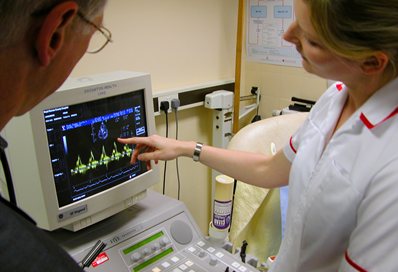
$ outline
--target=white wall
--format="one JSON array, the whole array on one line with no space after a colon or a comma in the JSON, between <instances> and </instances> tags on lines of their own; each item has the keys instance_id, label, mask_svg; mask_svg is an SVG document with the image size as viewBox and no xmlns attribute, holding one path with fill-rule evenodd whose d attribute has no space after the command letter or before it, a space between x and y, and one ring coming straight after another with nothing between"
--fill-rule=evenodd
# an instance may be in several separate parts
<instances>
[{"instance_id":1,"label":"white wall","mask_svg":"<svg viewBox=\"0 0 398 272\"><path fill-rule=\"evenodd\" d=\"M256 86L260 88L262 96L260 106L260 113L263 118L270 117L273 109L281 109L291 104L291 97L293 96L316 101L325 90L327 87L327 81L316 76L309 74L302 68L290 67L257 63L247 62L245 64L244 90L250 90L251 86Z\"/></svg>"},{"instance_id":2,"label":"white wall","mask_svg":"<svg viewBox=\"0 0 398 272\"><path fill-rule=\"evenodd\" d=\"M105 14L104 25L111 30L114 42L107 47L97 55L86 55L78 65L72 75L87 74L120 69L126 69L147 72L151 73L155 92L164 89L197 84L215 80L233 78L234 74L237 0L170 0L166 1L152 0L109 0Z\"/></svg>"}]
</instances>

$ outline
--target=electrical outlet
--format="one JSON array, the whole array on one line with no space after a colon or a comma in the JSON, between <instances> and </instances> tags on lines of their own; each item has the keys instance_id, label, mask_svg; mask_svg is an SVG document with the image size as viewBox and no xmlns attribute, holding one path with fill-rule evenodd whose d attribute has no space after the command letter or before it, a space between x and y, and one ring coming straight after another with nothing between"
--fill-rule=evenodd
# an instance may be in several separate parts
<instances>
[{"instance_id":1,"label":"electrical outlet","mask_svg":"<svg viewBox=\"0 0 398 272\"><path fill-rule=\"evenodd\" d=\"M159 96L158 99L158 103L159 113L160 111L160 106L161 102L166 101L168 101L170 106L169 107L168 113L169 112L173 111L172 110L171 105L171 101L174 99L179 99L178 94L178 93L174 94Z\"/></svg>"}]
</instances>

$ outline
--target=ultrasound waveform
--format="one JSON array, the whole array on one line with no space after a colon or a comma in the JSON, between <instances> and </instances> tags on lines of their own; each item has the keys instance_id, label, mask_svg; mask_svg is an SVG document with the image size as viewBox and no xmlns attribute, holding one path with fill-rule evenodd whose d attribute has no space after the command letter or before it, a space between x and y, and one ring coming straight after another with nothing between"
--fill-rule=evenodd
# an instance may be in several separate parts
<instances>
[{"instance_id":1,"label":"ultrasound waveform","mask_svg":"<svg viewBox=\"0 0 398 272\"><path fill-rule=\"evenodd\" d=\"M120 152L118 151L116 143L114 141L114 148L111 153L111 155L107 155L105 151L105 147L103 145L102 148L102 152L98 160L95 158L92 151L90 152L90 156L88 161L86 164L82 162L80 155L79 154L75 165L75 166L71 171L72 176L74 175L81 174L85 174L87 171L96 169L99 166L104 165L107 167L109 162L121 160L120 159L127 156L130 157L132 153L132 149L127 145L123 145L123 150Z\"/></svg>"},{"instance_id":2,"label":"ultrasound waveform","mask_svg":"<svg viewBox=\"0 0 398 272\"><path fill-rule=\"evenodd\" d=\"M139 165L137 165L132 168L130 168L127 170L125 170L113 175L106 176L106 178L99 180L95 182L90 183L79 188L74 188L77 186L73 186L73 192L78 194L82 192L84 192L86 193L92 189L92 188L97 189L101 187L106 186L108 181L115 182L120 178L124 176L130 172L135 171L138 166ZM131 178L134 176L132 175L129 177Z\"/></svg>"}]
</instances>

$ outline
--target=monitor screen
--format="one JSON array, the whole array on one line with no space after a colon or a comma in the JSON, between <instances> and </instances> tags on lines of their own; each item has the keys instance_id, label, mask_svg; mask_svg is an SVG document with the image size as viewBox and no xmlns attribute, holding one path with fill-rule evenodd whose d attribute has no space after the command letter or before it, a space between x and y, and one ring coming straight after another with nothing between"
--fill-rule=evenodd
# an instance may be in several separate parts
<instances>
[{"instance_id":1,"label":"monitor screen","mask_svg":"<svg viewBox=\"0 0 398 272\"><path fill-rule=\"evenodd\" d=\"M122 71L79 78L70 78L56 91L23 116L12 119L2 131L3 137L7 139L9 146L6 150L11 170L16 197L17 205L31 216L41 228L52 231L60 227L75 231L100 221L133 205L146 195L146 190L159 181L158 170L154 164L149 171L145 162L129 163L135 146L118 143L117 138L121 138L147 136L156 133L153 108L153 100L149 74Z\"/></svg>"},{"instance_id":2,"label":"monitor screen","mask_svg":"<svg viewBox=\"0 0 398 272\"><path fill-rule=\"evenodd\" d=\"M59 207L75 202L127 181L145 172L147 167L142 161L131 166L130 159L133 147L118 143L116 139L138 136L147 136L144 96L144 90L138 90L129 93L82 103L47 109L43 111L47 134L48 144Z\"/></svg>"}]
</instances>

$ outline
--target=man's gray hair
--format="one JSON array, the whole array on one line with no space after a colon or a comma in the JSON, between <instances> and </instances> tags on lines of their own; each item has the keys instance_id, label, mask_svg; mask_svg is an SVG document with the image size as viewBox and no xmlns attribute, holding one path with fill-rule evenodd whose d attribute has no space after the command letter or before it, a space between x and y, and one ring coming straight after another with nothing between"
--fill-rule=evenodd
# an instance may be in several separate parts
<instances>
[{"instance_id":1,"label":"man's gray hair","mask_svg":"<svg viewBox=\"0 0 398 272\"><path fill-rule=\"evenodd\" d=\"M65 0L0 0L0 24L1 28L0 35L0 48L10 46L22 40L28 30L30 25L35 18L35 14L39 14L43 12L49 12L51 8L60 3L65 2ZM79 7L79 11L87 18L90 19L94 17L102 11L107 1L108 0L75 0Z\"/></svg>"}]
</instances>

